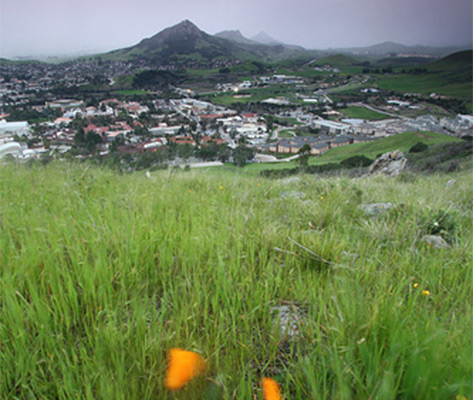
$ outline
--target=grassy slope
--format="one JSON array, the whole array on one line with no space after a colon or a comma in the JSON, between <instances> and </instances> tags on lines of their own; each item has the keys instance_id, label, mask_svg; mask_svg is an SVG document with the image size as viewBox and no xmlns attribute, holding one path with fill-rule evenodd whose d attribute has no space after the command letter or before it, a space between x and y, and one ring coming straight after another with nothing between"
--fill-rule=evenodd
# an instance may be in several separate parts
<instances>
[{"instance_id":1,"label":"grassy slope","mask_svg":"<svg viewBox=\"0 0 473 400\"><path fill-rule=\"evenodd\" d=\"M450 136L431 132L407 132L400 134L366 143L359 143L330 150L320 157L314 159L316 164L321 164L331 162L338 162L355 155L362 155L373 159L381 153L395 150L408 151L414 145L419 142L427 144L431 144L449 142L459 142L462 140Z\"/></svg>"},{"instance_id":2,"label":"grassy slope","mask_svg":"<svg viewBox=\"0 0 473 400\"><path fill-rule=\"evenodd\" d=\"M356 118L368 120L380 120L392 118L392 117L361 107L356 107L348 107L344 109L338 110L350 118Z\"/></svg>"},{"instance_id":3,"label":"grassy slope","mask_svg":"<svg viewBox=\"0 0 473 400\"><path fill-rule=\"evenodd\" d=\"M380 88L400 92L414 92L426 94L434 92L444 95L471 101L473 92L472 71L472 50L453 54L438 61L421 66L428 69L428 73L419 75L409 75L405 74L381 76L378 80L378 84Z\"/></svg>"},{"instance_id":4,"label":"grassy slope","mask_svg":"<svg viewBox=\"0 0 473 400\"><path fill-rule=\"evenodd\" d=\"M460 142L461 140L451 136L430 132L407 132L396 135L370 142L353 144L332 149L328 151L320 156L309 158L309 164L314 165L318 165L335 162L337 163L355 155L363 155L369 158L373 159L381 153L397 150L407 151L414 145L419 142L430 144L454 142ZM244 167L244 172L250 174L257 174L259 171L269 169L276 169L293 168L297 165L295 161L274 164L270 163L252 164Z\"/></svg>"},{"instance_id":5,"label":"grassy slope","mask_svg":"<svg viewBox=\"0 0 473 400\"><path fill-rule=\"evenodd\" d=\"M457 185L446 191L445 184L452 176L421 177L410 183L380 178L327 180L307 176L292 184L219 173L155 173L150 180L141 174L123 175L88 167L57 164L43 168L1 167L0 182L2 211L0 229L0 332L1 398L170 399L200 399L207 390L219 392L213 398L223 399L260 397L258 383L261 376L274 376L280 383L287 399L351 399L452 399L459 394L471 397L472 310L471 303L472 188L469 174L456 174ZM182 393L170 394L163 387L166 360L165 350L176 346L201 352L209 361L207 376L213 380L199 379ZM447 209L456 219L455 247L439 251L420 243L422 214L428 213L430 223L437 209ZM271 323L271 307L283 304L297 304L303 313L302 337L291 345L281 341ZM404 207L375 219L361 214L359 204L386 200ZM288 241L289 236L326 259L351 268L343 269L312 260L310 254ZM312 201L281 200L281 191L300 190ZM420 292L426 288L432 293L425 298ZM309 221L317 230L307 232ZM296 255L276 251L276 246Z\"/></svg>"}]
</instances>

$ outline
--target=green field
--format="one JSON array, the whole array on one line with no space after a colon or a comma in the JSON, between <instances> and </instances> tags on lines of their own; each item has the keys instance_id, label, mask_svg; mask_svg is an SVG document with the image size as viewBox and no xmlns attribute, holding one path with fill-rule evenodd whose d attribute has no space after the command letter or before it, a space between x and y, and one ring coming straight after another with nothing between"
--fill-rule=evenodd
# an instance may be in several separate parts
<instances>
[{"instance_id":1,"label":"green field","mask_svg":"<svg viewBox=\"0 0 473 400\"><path fill-rule=\"evenodd\" d=\"M243 90L237 93L227 94L229 93L219 94L214 94L209 96L205 96L207 100L220 105L230 105L234 103L242 103L257 102L275 97L289 97L294 95L294 89L286 85L274 85L269 87ZM239 96L246 96L244 97L237 97Z\"/></svg>"},{"instance_id":2,"label":"green field","mask_svg":"<svg viewBox=\"0 0 473 400\"><path fill-rule=\"evenodd\" d=\"M0 175L1 214L0 293L0 399L261 399L260 379L267 375L279 381L285 399L452 399L472 396L472 253L473 192L470 173L413 178L411 182L380 178L355 179L305 176L291 183L218 172L155 172L148 178L142 173L121 175L94 167L56 162L47 166L3 166ZM167 350L174 347L195 351L207 358L208 371L180 392L170 393L163 387ZM298 335L294 340L279 332L273 313L281 305L298 314ZM439 251L424 244L420 238L438 225L451 247ZM371 202L391 202L398 206L376 218L364 214L360 206ZM305 194L303 199L282 196L291 191ZM456 178L455 186L446 190L446 181Z\"/></svg>"},{"instance_id":3,"label":"green field","mask_svg":"<svg viewBox=\"0 0 473 400\"><path fill-rule=\"evenodd\" d=\"M366 108L362 107L351 106L344 109L338 110L344 114L349 118L355 118L369 120L380 120L393 118L384 114L373 111Z\"/></svg>"},{"instance_id":4,"label":"green field","mask_svg":"<svg viewBox=\"0 0 473 400\"><path fill-rule=\"evenodd\" d=\"M417 93L426 94L435 93L458 98L471 99L472 93L472 81L454 82L438 74L428 74L419 76L403 74L397 75L386 75L378 78L378 87L385 90L392 90L401 93Z\"/></svg>"}]
</instances>

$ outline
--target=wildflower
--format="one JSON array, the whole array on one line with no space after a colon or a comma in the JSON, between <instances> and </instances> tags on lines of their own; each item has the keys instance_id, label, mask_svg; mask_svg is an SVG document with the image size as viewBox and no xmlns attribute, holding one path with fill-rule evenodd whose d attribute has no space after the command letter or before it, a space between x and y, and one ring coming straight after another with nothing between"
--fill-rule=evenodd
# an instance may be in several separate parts
<instances>
[{"instance_id":1,"label":"wildflower","mask_svg":"<svg viewBox=\"0 0 473 400\"><path fill-rule=\"evenodd\" d=\"M458 395L456 396L456 400L466 400L468 399L464 396Z\"/></svg>"},{"instance_id":2,"label":"wildflower","mask_svg":"<svg viewBox=\"0 0 473 400\"><path fill-rule=\"evenodd\" d=\"M422 290L422 295L424 296L428 296L430 295L430 291L428 290Z\"/></svg>"},{"instance_id":3,"label":"wildflower","mask_svg":"<svg viewBox=\"0 0 473 400\"><path fill-rule=\"evenodd\" d=\"M219 186L219 189L222 190L223 190L223 186Z\"/></svg>"},{"instance_id":4,"label":"wildflower","mask_svg":"<svg viewBox=\"0 0 473 400\"><path fill-rule=\"evenodd\" d=\"M204 371L205 367L205 360L197 353L176 348L172 348L169 352L168 356L169 362L166 375L165 385L168 389L175 390L181 389L183 387L192 379Z\"/></svg>"},{"instance_id":5,"label":"wildflower","mask_svg":"<svg viewBox=\"0 0 473 400\"><path fill-rule=\"evenodd\" d=\"M279 386L277 382L270 378L263 378L262 380L262 384L264 395L264 399L267 400L281 400L282 398L280 392Z\"/></svg>"},{"instance_id":6,"label":"wildflower","mask_svg":"<svg viewBox=\"0 0 473 400\"><path fill-rule=\"evenodd\" d=\"M414 288L418 288L419 284L420 283L414 283L413 286Z\"/></svg>"},{"instance_id":7,"label":"wildflower","mask_svg":"<svg viewBox=\"0 0 473 400\"><path fill-rule=\"evenodd\" d=\"M323 200L324 198L324 196L320 196L320 200Z\"/></svg>"}]
</instances>

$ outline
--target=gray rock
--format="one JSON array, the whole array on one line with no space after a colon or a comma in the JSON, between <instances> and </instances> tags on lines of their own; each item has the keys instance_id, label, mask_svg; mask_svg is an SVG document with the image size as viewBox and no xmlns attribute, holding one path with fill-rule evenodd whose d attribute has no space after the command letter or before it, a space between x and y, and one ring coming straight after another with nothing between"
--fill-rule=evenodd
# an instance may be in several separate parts
<instances>
[{"instance_id":1,"label":"gray rock","mask_svg":"<svg viewBox=\"0 0 473 400\"><path fill-rule=\"evenodd\" d=\"M283 305L271 308L271 313L273 316L273 326L279 330L279 334L280 338L293 339L300 336L300 332L299 328L301 325L301 310L297 306L293 305L291 306Z\"/></svg>"},{"instance_id":2,"label":"gray rock","mask_svg":"<svg viewBox=\"0 0 473 400\"><path fill-rule=\"evenodd\" d=\"M424 235L421 240L424 242L428 245L437 249L446 248L450 247L450 246L441 236L435 235Z\"/></svg>"},{"instance_id":3,"label":"gray rock","mask_svg":"<svg viewBox=\"0 0 473 400\"><path fill-rule=\"evenodd\" d=\"M395 205L391 203L374 203L370 204L365 204L361 206L362 209L366 215L373 216L377 216L395 207Z\"/></svg>"},{"instance_id":4,"label":"gray rock","mask_svg":"<svg viewBox=\"0 0 473 400\"><path fill-rule=\"evenodd\" d=\"M282 180L281 181L282 184L289 184L298 182L302 179L299 177L290 177Z\"/></svg>"},{"instance_id":5,"label":"gray rock","mask_svg":"<svg viewBox=\"0 0 473 400\"><path fill-rule=\"evenodd\" d=\"M454 179L450 179L446 184L447 187L451 187L455 185L456 184L456 180Z\"/></svg>"},{"instance_id":6,"label":"gray rock","mask_svg":"<svg viewBox=\"0 0 473 400\"><path fill-rule=\"evenodd\" d=\"M281 194L281 198L284 199L302 199L305 197L305 193L301 192L293 191L282 191Z\"/></svg>"},{"instance_id":7,"label":"gray rock","mask_svg":"<svg viewBox=\"0 0 473 400\"><path fill-rule=\"evenodd\" d=\"M369 168L368 175L383 174L387 176L396 177L406 168L407 160L402 152L398 150L395 151L383 154L373 162Z\"/></svg>"}]
</instances>

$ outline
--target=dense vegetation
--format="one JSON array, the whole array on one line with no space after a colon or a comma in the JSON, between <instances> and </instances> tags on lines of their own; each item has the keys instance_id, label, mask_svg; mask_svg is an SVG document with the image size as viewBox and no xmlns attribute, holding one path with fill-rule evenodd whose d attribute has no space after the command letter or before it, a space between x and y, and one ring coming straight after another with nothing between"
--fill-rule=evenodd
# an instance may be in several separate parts
<instances>
[{"instance_id":1,"label":"dense vegetation","mask_svg":"<svg viewBox=\"0 0 473 400\"><path fill-rule=\"evenodd\" d=\"M410 181L377 177L351 180L347 178L323 179L311 174L287 181L220 173L157 171L148 178L142 173L121 175L84 164L53 163L45 167L1 166L0 275L0 398L5 399L172 399L261 399L259 380L268 375L280 382L286 399L454 399L458 396L472 397L472 256L473 192L470 173L411 177ZM175 395L163 389L167 348L178 347L199 352L209 361L206 374ZM301 321L296 338L280 336L273 309L284 304L296 313ZM362 204L390 201L395 206L375 217L363 213ZM420 239L428 233L442 235L451 246L443 249L431 248Z\"/></svg>"}]
</instances>

